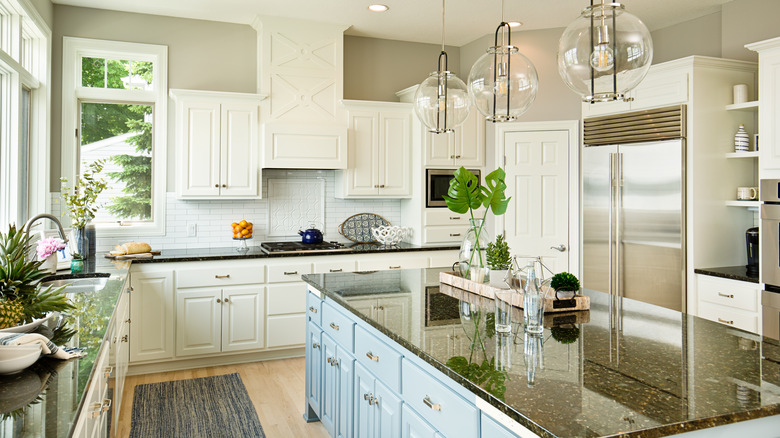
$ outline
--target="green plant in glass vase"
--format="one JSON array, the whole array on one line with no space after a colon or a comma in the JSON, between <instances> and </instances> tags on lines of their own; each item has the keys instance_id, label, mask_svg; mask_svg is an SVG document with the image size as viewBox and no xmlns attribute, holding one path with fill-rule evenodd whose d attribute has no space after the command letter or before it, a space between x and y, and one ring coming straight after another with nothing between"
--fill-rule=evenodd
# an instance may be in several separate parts
<instances>
[{"instance_id":1,"label":"green plant in glass vase","mask_svg":"<svg viewBox=\"0 0 780 438\"><path fill-rule=\"evenodd\" d=\"M488 274L486 248L491 239L484 228L486 216L490 211L495 215L502 215L506 212L510 198L506 198L505 193L506 187L504 170L500 167L488 174L485 178L485 185L480 184L479 178L462 166L454 172L454 178L450 180L450 184L448 192L444 199L449 210L459 214L469 214L470 227L461 245L458 263L460 274L464 277L477 282L485 282L489 279ZM481 218L474 213L483 206L484 210Z\"/></svg>"},{"instance_id":2,"label":"green plant in glass vase","mask_svg":"<svg viewBox=\"0 0 780 438\"><path fill-rule=\"evenodd\" d=\"M97 201L98 196L108 187L108 183L100 175L107 160L102 159L93 162L86 167L78 178L75 186L71 189L67 187L68 178L61 178L61 194L67 207L67 213L70 217L74 232L75 241L70 249L74 254L79 253L82 257L88 253L85 231L87 225L94 217L100 205Z\"/></svg>"}]
</instances>

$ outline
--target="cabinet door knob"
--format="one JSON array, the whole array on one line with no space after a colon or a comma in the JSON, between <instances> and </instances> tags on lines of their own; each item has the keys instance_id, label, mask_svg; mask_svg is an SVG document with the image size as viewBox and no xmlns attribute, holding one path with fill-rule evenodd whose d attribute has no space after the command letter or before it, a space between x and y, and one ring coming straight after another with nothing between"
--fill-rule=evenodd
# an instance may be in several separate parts
<instances>
[{"instance_id":1,"label":"cabinet door knob","mask_svg":"<svg viewBox=\"0 0 780 438\"><path fill-rule=\"evenodd\" d=\"M732 320L725 320L718 317L718 322L725 323L723 324L733 325L734 323L734 321Z\"/></svg>"},{"instance_id":2,"label":"cabinet door knob","mask_svg":"<svg viewBox=\"0 0 780 438\"><path fill-rule=\"evenodd\" d=\"M121 339L121 341L126 343L129 342L129 335L124 335Z\"/></svg>"},{"instance_id":3,"label":"cabinet door knob","mask_svg":"<svg viewBox=\"0 0 780 438\"><path fill-rule=\"evenodd\" d=\"M313 307L309 307L309 311L312 313L317 313L318 311L317 309Z\"/></svg>"},{"instance_id":4,"label":"cabinet door knob","mask_svg":"<svg viewBox=\"0 0 780 438\"><path fill-rule=\"evenodd\" d=\"M379 188L379 185L375 184L374 187L375 188Z\"/></svg>"},{"instance_id":5,"label":"cabinet door knob","mask_svg":"<svg viewBox=\"0 0 780 438\"><path fill-rule=\"evenodd\" d=\"M379 186L381 187L379 188L385 188L385 185L383 184Z\"/></svg>"},{"instance_id":6,"label":"cabinet door knob","mask_svg":"<svg viewBox=\"0 0 780 438\"><path fill-rule=\"evenodd\" d=\"M219 184L215 184L215 188L219 188Z\"/></svg>"},{"instance_id":7,"label":"cabinet door knob","mask_svg":"<svg viewBox=\"0 0 780 438\"><path fill-rule=\"evenodd\" d=\"M456 155L455 157L456 159L460 159L461 157L461 155Z\"/></svg>"},{"instance_id":8,"label":"cabinet door knob","mask_svg":"<svg viewBox=\"0 0 780 438\"><path fill-rule=\"evenodd\" d=\"M125 319L125 323L131 323L131 319L129 317L126 321Z\"/></svg>"},{"instance_id":9,"label":"cabinet door knob","mask_svg":"<svg viewBox=\"0 0 780 438\"><path fill-rule=\"evenodd\" d=\"M327 357L326 360L327 363L332 365L332 359L331 357Z\"/></svg>"},{"instance_id":10,"label":"cabinet door knob","mask_svg":"<svg viewBox=\"0 0 780 438\"><path fill-rule=\"evenodd\" d=\"M227 187L227 184L222 184L222 187L225 188Z\"/></svg>"},{"instance_id":11,"label":"cabinet door knob","mask_svg":"<svg viewBox=\"0 0 780 438\"><path fill-rule=\"evenodd\" d=\"M379 362L379 356L377 356L373 355L371 351L370 351L366 353L366 356L371 360L375 362Z\"/></svg>"},{"instance_id":12,"label":"cabinet door knob","mask_svg":"<svg viewBox=\"0 0 780 438\"><path fill-rule=\"evenodd\" d=\"M313 348L319 349L320 348L320 344L318 343L313 343L312 345L312 349Z\"/></svg>"},{"instance_id":13,"label":"cabinet door knob","mask_svg":"<svg viewBox=\"0 0 780 438\"><path fill-rule=\"evenodd\" d=\"M441 411L441 405L437 403L433 403L428 395L427 394L423 400L424 404L433 410L437 411Z\"/></svg>"},{"instance_id":14,"label":"cabinet door knob","mask_svg":"<svg viewBox=\"0 0 780 438\"><path fill-rule=\"evenodd\" d=\"M454 159L455 157L455 155L450 155L450 159Z\"/></svg>"},{"instance_id":15,"label":"cabinet door knob","mask_svg":"<svg viewBox=\"0 0 780 438\"><path fill-rule=\"evenodd\" d=\"M721 297L733 299L734 297L734 295L732 294L726 294L719 292L718 291L718 295Z\"/></svg>"},{"instance_id":16,"label":"cabinet door knob","mask_svg":"<svg viewBox=\"0 0 780 438\"><path fill-rule=\"evenodd\" d=\"M216 302L221 304L221 302L222 302L220 298L218 298L217 297Z\"/></svg>"},{"instance_id":17,"label":"cabinet door knob","mask_svg":"<svg viewBox=\"0 0 780 438\"><path fill-rule=\"evenodd\" d=\"M132 286L128 288L127 292L129 293L134 291L134 289Z\"/></svg>"},{"instance_id":18,"label":"cabinet door knob","mask_svg":"<svg viewBox=\"0 0 780 438\"><path fill-rule=\"evenodd\" d=\"M229 303L229 298L225 298L224 301L224 303Z\"/></svg>"},{"instance_id":19,"label":"cabinet door knob","mask_svg":"<svg viewBox=\"0 0 780 438\"><path fill-rule=\"evenodd\" d=\"M337 331L339 330L339 326L332 322L329 324L331 328Z\"/></svg>"},{"instance_id":20,"label":"cabinet door knob","mask_svg":"<svg viewBox=\"0 0 780 438\"><path fill-rule=\"evenodd\" d=\"M379 405L379 398L372 395L371 399L368 400L369 406L374 405Z\"/></svg>"},{"instance_id":21,"label":"cabinet door knob","mask_svg":"<svg viewBox=\"0 0 780 438\"><path fill-rule=\"evenodd\" d=\"M230 278L230 274L226 274L222 275L215 275L215 278L220 279Z\"/></svg>"}]
</instances>

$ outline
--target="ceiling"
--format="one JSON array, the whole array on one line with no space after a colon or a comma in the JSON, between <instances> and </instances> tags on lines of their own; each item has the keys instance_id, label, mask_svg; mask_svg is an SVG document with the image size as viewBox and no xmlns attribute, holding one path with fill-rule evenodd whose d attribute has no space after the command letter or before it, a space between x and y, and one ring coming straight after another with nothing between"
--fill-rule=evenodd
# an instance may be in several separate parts
<instances>
[{"instance_id":1,"label":"ceiling","mask_svg":"<svg viewBox=\"0 0 780 438\"><path fill-rule=\"evenodd\" d=\"M249 24L256 15L278 16L348 25L347 35L441 44L441 1L435 0L51 0L56 4L229 22ZM494 31L501 19L501 2L497 0L447 0L446 5L446 41L447 45L462 46ZM506 0L504 21L519 21L524 24L519 30L528 30L565 27L578 16L583 8L589 4L588 0ZM733 0L623 0L626 10L642 19L652 31L703 16L720 10L720 6ZM389 11L382 13L371 12L366 8L371 2L389 5Z\"/></svg>"}]
</instances>

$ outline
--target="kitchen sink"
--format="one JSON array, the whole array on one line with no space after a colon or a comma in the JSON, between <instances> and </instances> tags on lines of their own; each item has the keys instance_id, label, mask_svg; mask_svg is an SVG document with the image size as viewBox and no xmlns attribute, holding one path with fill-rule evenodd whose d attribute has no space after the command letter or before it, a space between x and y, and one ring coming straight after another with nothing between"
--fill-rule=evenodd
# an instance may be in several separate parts
<instances>
[{"instance_id":1,"label":"kitchen sink","mask_svg":"<svg viewBox=\"0 0 780 438\"><path fill-rule=\"evenodd\" d=\"M43 288L51 287L56 288L66 286L64 293L71 293L90 292L102 289L106 284L111 274L95 274L98 276L91 276L87 277L81 276L68 276L64 277L58 276L54 279L42 281L40 283Z\"/></svg>"}]
</instances>

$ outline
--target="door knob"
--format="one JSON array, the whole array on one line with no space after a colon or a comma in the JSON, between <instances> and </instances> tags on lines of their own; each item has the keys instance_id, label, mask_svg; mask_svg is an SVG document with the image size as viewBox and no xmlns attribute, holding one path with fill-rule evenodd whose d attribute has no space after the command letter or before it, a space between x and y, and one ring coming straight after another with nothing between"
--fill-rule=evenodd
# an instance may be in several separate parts
<instances>
[{"instance_id":1,"label":"door knob","mask_svg":"<svg viewBox=\"0 0 780 438\"><path fill-rule=\"evenodd\" d=\"M561 245L549 247L552 249L556 250L560 252L565 252L567 248L564 244L559 244Z\"/></svg>"}]
</instances>

